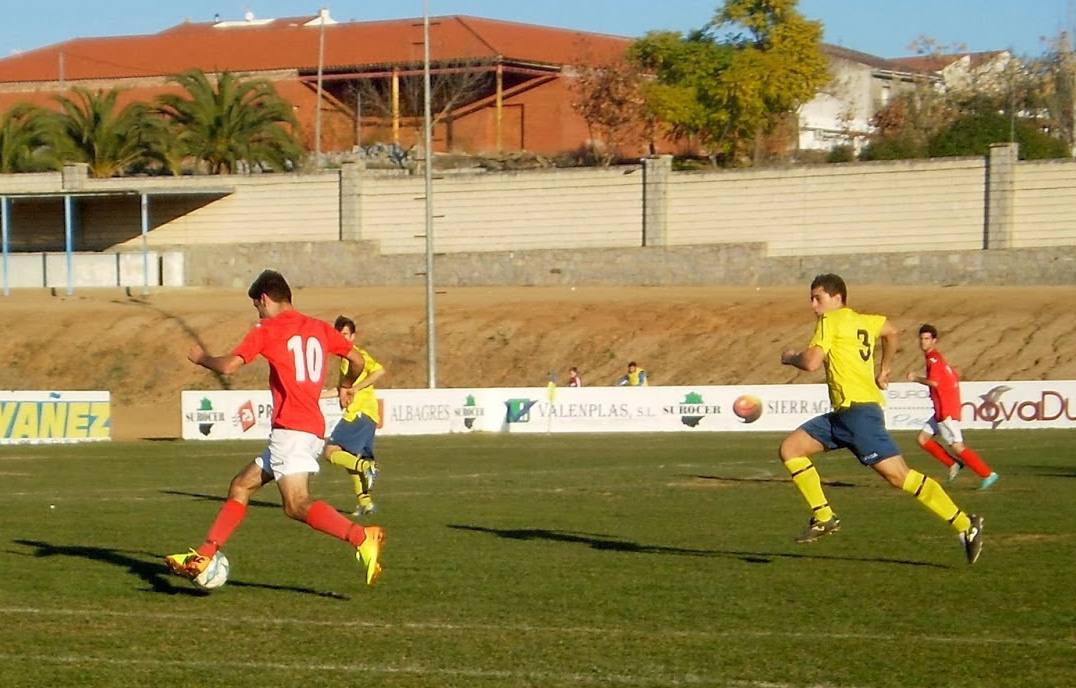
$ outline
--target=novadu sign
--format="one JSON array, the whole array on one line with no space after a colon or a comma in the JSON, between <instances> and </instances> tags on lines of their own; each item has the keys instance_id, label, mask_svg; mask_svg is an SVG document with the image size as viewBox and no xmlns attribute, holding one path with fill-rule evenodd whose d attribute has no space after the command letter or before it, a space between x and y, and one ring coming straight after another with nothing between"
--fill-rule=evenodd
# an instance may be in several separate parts
<instances>
[{"instance_id":1,"label":"novadu sign","mask_svg":"<svg viewBox=\"0 0 1076 688\"><path fill-rule=\"evenodd\" d=\"M979 401L963 401L962 412L968 421L979 421L989 423L995 428L1014 421L1022 421L1028 423L1063 421L1076 422L1076 406L1072 405L1070 397L1066 393L1053 389L1044 389L1032 393L1029 399L1026 393L1022 394L1007 384L993 386L979 397Z\"/></svg>"}]
</instances>

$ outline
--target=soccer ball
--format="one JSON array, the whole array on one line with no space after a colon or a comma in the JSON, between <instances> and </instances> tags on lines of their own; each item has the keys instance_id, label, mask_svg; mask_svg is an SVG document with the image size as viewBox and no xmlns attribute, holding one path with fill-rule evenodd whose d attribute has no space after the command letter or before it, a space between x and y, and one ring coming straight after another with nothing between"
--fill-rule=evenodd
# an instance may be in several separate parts
<instances>
[{"instance_id":1,"label":"soccer ball","mask_svg":"<svg viewBox=\"0 0 1076 688\"><path fill-rule=\"evenodd\" d=\"M193 580L194 585L199 588L205 590L212 590L220 588L227 582L230 569L230 564L223 552L218 551L212 558L206 568L196 577Z\"/></svg>"}]
</instances>

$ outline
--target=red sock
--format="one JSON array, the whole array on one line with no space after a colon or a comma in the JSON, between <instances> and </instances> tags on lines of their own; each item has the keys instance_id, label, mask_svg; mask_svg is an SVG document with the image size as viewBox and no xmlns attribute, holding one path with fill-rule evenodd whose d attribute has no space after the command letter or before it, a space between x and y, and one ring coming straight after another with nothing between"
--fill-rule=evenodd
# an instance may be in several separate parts
<instances>
[{"instance_id":1,"label":"red sock","mask_svg":"<svg viewBox=\"0 0 1076 688\"><path fill-rule=\"evenodd\" d=\"M971 468L978 476L984 478L990 476L991 470L976 452L969 448L965 448L959 455L961 459L967 467Z\"/></svg>"},{"instance_id":2,"label":"red sock","mask_svg":"<svg viewBox=\"0 0 1076 688\"><path fill-rule=\"evenodd\" d=\"M198 554L211 557L223 546L242 521L245 516L247 505L233 499L227 499L219 511L206 536L205 541L197 550Z\"/></svg>"},{"instance_id":3,"label":"red sock","mask_svg":"<svg viewBox=\"0 0 1076 688\"><path fill-rule=\"evenodd\" d=\"M343 516L335 509L323 501L316 501L310 506L305 523L314 529L350 543L354 547L358 547L365 539L365 529Z\"/></svg>"},{"instance_id":4,"label":"red sock","mask_svg":"<svg viewBox=\"0 0 1076 688\"><path fill-rule=\"evenodd\" d=\"M930 437L925 444L921 445L923 449L929 453L946 466L951 466L956 462L941 445L934 439Z\"/></svg>"}]
</instances>

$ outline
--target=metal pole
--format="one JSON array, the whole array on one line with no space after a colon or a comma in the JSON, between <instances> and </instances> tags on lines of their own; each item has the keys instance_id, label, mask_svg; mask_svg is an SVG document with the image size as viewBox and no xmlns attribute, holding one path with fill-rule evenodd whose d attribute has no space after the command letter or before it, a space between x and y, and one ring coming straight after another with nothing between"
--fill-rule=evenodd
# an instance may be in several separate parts
<instances>
[{"instance_id":1,"label":"metal pole","mask_svg":"<svg viewBox=\"0 0 1076 688\"><path fill-rule=\"evenodd\" d=\"M148 242L149 220L149 201L148 194L142 192L141 197L141 236L143 256L143 286L142 295L149 295L149 263Z\"/></svg>"},{"instance_id":2,"label":"metal pole","mask_svg":"<svg viewBox=\"0 0 1076 688\"><path fill-rule=\"evenodd\" d=\"M10 296L9 273L9 212L8 197L0 197L0 243L2 243L3 271L3 296Z\"/></svg>"},{"instance_id":3,"label":"metal pole","mask_svg":"<svg viewBox=\"0 0 1076 688\"><path fill-rule=\"evenodd\" d=\"M503 85L503 64L498 63L496 67L495 79L496 83L495 108L496 149L498 153L503 152L503 96L504 92Z\"/></svg>"},{"instance_id":4,"label":"metal pole","mask_svg":"<svg viewBox=\"0 0 1076 688\"><path fill-rule=\"evenodd\" d=\"M362 138L363 134L362 127L362 105L361 88L358 81L356 81L356 92L355 109L356 113L355 126L355 131L356 147L361 149L362 145Z\"/></svg>"},{"instance_id":5,"label":"metal pole","mask_svg":"<svg viewBox=\"0 0 1076 688\"><path fill-rule=\"evenodd\" d=\"M66 278L67 283L66 292L67 295L73 295L74 289L73 243L74 201L73 196L65 195L64 200L65 222L65 240L66 262L67 273Z\"/></svg>"},{"instance_id":6,"label":"metal pole","mask_svg":"<svg viewBox=\"0 0 1076 688\"><path fill-rule=\"evenodd\" d=\"M432 139L430 56L430 35L429 0L424 0L423 40L424 50L424 132L425 158L425 221L427 333L428 367L428 387L436 390L436 345L434 271L434 247L432 169L433 162Z\"/></svg>"},{"instance_id":7,"label":"metal pole","mask_svg":"<svg viewBox=\"0 0 1076 688\"><path fill-rule=\"evenodd\" d=\"M321 163L321 118L323 87L323 72L325 37L325 19L326 11L323 7L320 11L319 44L317 74L315 125L315 167L320 169Z\"/></svg>"}]
</instances>

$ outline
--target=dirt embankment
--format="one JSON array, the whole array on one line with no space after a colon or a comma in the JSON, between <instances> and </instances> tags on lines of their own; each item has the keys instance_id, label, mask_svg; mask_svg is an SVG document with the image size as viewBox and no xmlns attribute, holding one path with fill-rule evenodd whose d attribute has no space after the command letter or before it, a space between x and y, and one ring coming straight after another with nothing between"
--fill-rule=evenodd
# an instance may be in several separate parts
<instances>
[{"instance_id":1,"label":"dirt embankment","mask_svg":"<svg viewBox=\"0 0 1076 688\"><path fill-rule=\"evenodd\" d=\"M632 359L648 370L654 385L816 382L821 375L800 373L777 362L781 350L805 345L813 325L806 284L803 288L538 288L452 289L437 296L437 385L447 387L544 385L551 370L563 384L569 365L579 366L587 386L612 384ZM0 301L0 359L0 389L109 389L114 405L113 436L119 439L178 435L180 390L221 388L222 381L185 361L191 341L202 341L211 353L224 353L237 342L257 317L242 289L158 290L145 299L116 290L85 290L72 297L52 296L46 291L17 291ZM887 314L903 333L894 376L921 365L914 332L921 322L932 322L942 331L942 349L966 379L1076 379L1076 287L1002 288L962 287L851 287L850 305L862 311ZM298 289L294 302L300 310L330 320L342 312L358 320L361 341L389 370L384 387L426 387L425 290L413 288ZM258 389L266 386L266 365L260 362L245 368L228 383L236 389Z\"/></svg>"}]
</instances>

